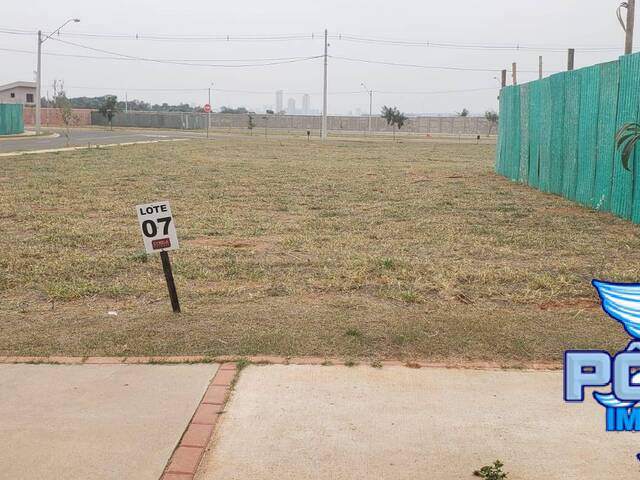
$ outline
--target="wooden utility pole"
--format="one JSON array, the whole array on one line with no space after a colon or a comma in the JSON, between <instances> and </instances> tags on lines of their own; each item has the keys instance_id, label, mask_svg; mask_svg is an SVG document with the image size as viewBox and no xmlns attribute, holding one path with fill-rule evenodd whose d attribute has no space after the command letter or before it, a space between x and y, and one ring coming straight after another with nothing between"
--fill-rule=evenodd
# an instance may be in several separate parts
<instances>
[{"instance_id":1,"label":"wooden utility pole","mask_svg":"<svg viewBox=\"0 0 640 480\"><path fill-rule=\"evenodd\" d=\"M635 21L635 0L629 0L626 2L627 6L627 16L625 30L626 34L625 43L625 54L631 54L633 49L634 19Z\"/></svg>"},{"instance_id":2,"label":"wooden utility pole","mask_svg":"<svg viewBox=\"0 0 640 480\"><path fill-rule=\"evenodd\" d=\"M517 85L517 69L516 62L513 62L512 65L512 77L513 85Z\"/></svg>"},{"instance_id":3,"label":"wooden utility pole","mask_svg":"<svg viewBox=\"0 0 640 480\"><path fill-rule=\"evenodd\" d=\"M570 71L574 70L575 50L576 49L571 48L569 49L568 50L568 55L567 70Z\"/></svg>"},{"instance_id":4,"label":"wooden utility pole","mask_svg":"<svg viewBox=\"0 0 640 480\"><path fill-rule=\"evenodd\" d=\"M505 69L503 69L501 73L501 86L502 88L506 87L507 75L507 70Z\"/></svg>"},{"instance_id":5,"label":"wooden utility pole","mask_svg":"<svg viewBox=\"0 0 640 480\"><path fill-rule=\"evenodd\" d=\"M539 56L539 79L540 81L543 77L543 57L541 56Z\"/></svg>"}]
</instances>

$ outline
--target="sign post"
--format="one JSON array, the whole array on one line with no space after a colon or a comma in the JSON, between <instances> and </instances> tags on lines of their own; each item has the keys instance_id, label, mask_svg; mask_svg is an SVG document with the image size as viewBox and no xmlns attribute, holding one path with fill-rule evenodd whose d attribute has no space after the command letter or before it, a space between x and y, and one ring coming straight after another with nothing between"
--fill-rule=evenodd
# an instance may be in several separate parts
<instances>
[{"instance_id":1,"label":"sign post","mask_svg":"<svg viewBox=\"0 0 640 480\"><path fill-rule=\"evenodd\" d=\"M204 105L203 109L204 111L207 115L207 138L209 137L210 117L211 107L209 103L208 103Z\"/></svg>"},{"instance_id":2,"label":"sign post","mask_svg":"<svg viewBox=\"0 0 640 480\"><path fill-rule=\"evenodd\" d=\"M179 248L175 226L168 201L159 201L154 203L138 205L136 207L138 218L142 233L145 249L147 254L160 253L163 269L172 306L174 313L180 313L180 308L169 256L168 252Z\"/></svg>"}]
</instances>

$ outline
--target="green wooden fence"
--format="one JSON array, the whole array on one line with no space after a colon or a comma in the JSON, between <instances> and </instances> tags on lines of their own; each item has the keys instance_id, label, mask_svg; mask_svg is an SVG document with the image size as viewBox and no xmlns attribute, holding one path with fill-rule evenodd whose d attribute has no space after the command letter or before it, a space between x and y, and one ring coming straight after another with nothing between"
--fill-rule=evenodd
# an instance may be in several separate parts
<instances>
[{"instance_id":1,"label":"green wooden fence","mask_svg":"<svg viewBox=\"0 0 640 480\"><path fill-rule=\"evenodd\" d=\"M513 180L527 184L542 191L557 194L591 208L608 212L640 224L640 190L638 152L634 153L630 172L624 169L620 160L620 154L615 147L615 133L624 123L640 120L640 53L621 57L616 61L556 74L544 79L521 85L506 87L501 91L499 133L496 157L496 172Z\"/></svg>"},{"instance_id":2,"label":"green wooden fence","mask_svg":"<svg viewBox=\"0 0 640 480\"><path fill-rule=\"evenodd\" d=\"M18 134L24 132L23 106L20 104L0 104L0 135Z\"/></svg>"}]
</instances>

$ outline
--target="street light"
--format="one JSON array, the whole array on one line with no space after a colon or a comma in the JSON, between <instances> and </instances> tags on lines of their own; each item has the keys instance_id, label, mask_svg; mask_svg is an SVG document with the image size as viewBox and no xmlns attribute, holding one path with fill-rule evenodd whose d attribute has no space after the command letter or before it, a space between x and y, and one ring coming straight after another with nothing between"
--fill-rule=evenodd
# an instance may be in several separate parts
<instances>
[{"instance_id":1,"label":"street light","mask_svg":"<svg viewBox=\"0 0 640 480\"><path fill-rule=\"evenodd\" d=\"M369 111L368 130L369 137L371 135L372 121L372 100L373 90L369 90L365 84L364 81L361 85L369 94L369 103L370 107Z\"/></svg>"},{"instance_id":2,"label":"street light","mask_svg":"<svg viewBox=\"0 0 640 480\"><path fill-rule=\"evenodd\" d=\"M72 22L77 23L81 20L77 18L71 18L64 23L59 27L53 31L47 36L43 38L41 29L38 31L37 56L36 85L36 117L35 121L36 127L36 134L41 134L41 56L42 44L56 33L57 33L68 24Z\"/></svg>"},{"instance_id":3,"label":"street light","mask_svg":"<svg viewBox=\"0 0 640 480\"><path fill-rule=\"evenodd\" d=\"M206 137L209 138L210 119L211 113L211 87L213 86L213 82L211 82L209 87L208 88L208 98L209 112L207 112L207 126Z\"/></svg>"}]
</instances>

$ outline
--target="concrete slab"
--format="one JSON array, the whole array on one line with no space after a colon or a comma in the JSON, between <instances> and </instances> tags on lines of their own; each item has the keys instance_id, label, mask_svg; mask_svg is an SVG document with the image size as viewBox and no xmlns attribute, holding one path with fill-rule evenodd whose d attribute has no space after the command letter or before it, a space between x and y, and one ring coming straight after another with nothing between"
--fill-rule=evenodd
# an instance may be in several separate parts
<instances>
[{"instance_id":1,"label":"concrete slab","mask_svg":"<svg viewBox=\"0 0 640 480\"><path fill-rule=\"evenodd\" d=\"M592 402L565 404L562 399L562 374L558 372L508 371L485 371L388 367L379 370L369 367L266 366L248 368L243 372L202 463L196 480L307 479L429 479L448 480L473 479L472 471L499 458L505 463L510 480L636 478L640 470L635 454L640 451L636 436L630 433L605 433L603 409Z\"/></svg>"},{"instance_id":2,"label":"concrete slab","mask_svg":"<svg viewBox=\"0 0 640 480\"><path fill-rule=\"evenodd\" d=\"M115 479L158 480L169 458L217 369L217 365L0 365L0 477L15 479L59 479L98 480Z\"/></svg>"}]
</instances>

